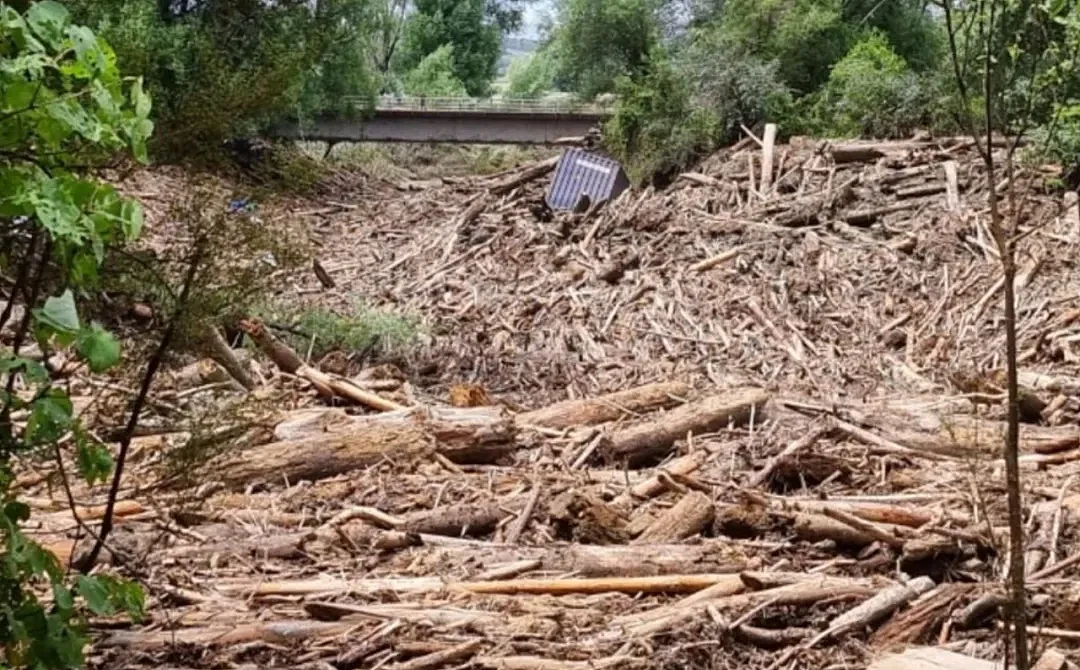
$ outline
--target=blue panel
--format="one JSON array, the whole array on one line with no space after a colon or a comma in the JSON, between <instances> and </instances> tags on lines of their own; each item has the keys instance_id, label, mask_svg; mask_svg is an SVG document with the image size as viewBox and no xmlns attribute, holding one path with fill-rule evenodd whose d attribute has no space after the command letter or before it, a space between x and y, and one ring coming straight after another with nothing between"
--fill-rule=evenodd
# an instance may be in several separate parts
<instances>
[{"instance_id":1,"label":"blue panel","mask_svg":"<svg viewBox=\"0 0 1080 670\"><path fill-rule=\"evenodd\" d=\"M553 210L573 210L583 195L588 196L590 203L604 201L617 196L627 187L628 183L618 162L600 155L579 149L573 149L566 152L560 159L548 192L547 203Z\"/></svg>"}]
</instances>

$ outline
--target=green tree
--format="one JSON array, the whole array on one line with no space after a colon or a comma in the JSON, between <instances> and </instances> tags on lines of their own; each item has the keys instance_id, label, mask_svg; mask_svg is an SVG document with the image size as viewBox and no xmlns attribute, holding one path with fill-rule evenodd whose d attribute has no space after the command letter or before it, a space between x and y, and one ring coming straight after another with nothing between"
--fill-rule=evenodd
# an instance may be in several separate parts
<instances>
[{"instance_id":1,"label":"green tree","mask_svg":"<svg viewBox=\"0 0 1080 670\"><path fill-rule=\"evenodd\" d=\"M32 330L44 350L71 346L92 372L102 372L120 360L120 346L113 336L96 323L85 324L79 316L74 295L95 284L107 249L137 237L143 222L139 204L123 198L111 187L86 178L82 170L124 150L145 161L146 141L152 130L149 99L140 80L122 80L111 47L87 28L72 24L67 9L53 1L33 3L24 15L0 3L0 190L0 235L13 253L15 280L0 319L0 328L13 317L16 300L24 301L23 315L15 321L13 346L0 352L0 491L0 644L1 666L19 668L74 668L83 665L86 610L105 616L124 611L139 616L144 599L139 587L106 575L69 577L54 556L25 536L20 526L28 520L30 507L16 499L12 486L14 461L53 456L63 472L65 442L70 438L78 471L90 485L108 478L112 465L112 455L82 428L65 391L52 384L44 367L19 355ZM28 411L26 426L16 426L11 415L16 411ZM19 380L33 391L29 399L14 390ZM42 602L37 595L43 586L51 589L51 602ZM62 290L42 301L46 285Z\"/></svg>"},{"instance_id":2,"label":"green tree","mask_svg":"<svg viewBox=\"0 0 1080 670\"><path fill-rule=\"evenodd\" d=\"M123 71L143 77L154 99L158 129L154 139L155 154L165 158L186 157L199 152L217 152L223 140L255 132L269 122L284 115L313 114L328 109L341 110L345 96L359 96L370 107L377 85L366 51L373 0L323 0L314 4L296 0L268 3L257 0L210 0L179 3L154 0L71 0L74 13L116 46L119 65Z\"/></svg>"},{"instance_id":3,"label":"green tree","mask_svg":"<svg viewBox=\"0 0 1080 670\"><path fill-rule=\"evenodd\" d=\"M590 99L599 94L614 91L618 77L642 75L648 67L649 53L659 42L658 6L653 0L562 0L558 10L559 23L555 31L552 47L557 69L556 81L561 89L575 92L583 98Z\"/></svg>"},{"instance_id":4,"label":"green tree","mask_svg":"<svg viewBox=\"0 0 1080 670\"><path fill-rule=\"evenodd\" d=\"M877 29L884 33L900 56L920 70L932 68L938 64L943 53L940 30L921 0L778 0L727 0L720 13L720 18L702 29L721 31L735 54L750 54L768 61L776 60L781 80L801 95L817 91L827 80L832 67L870 30Z\"/></svg>"},{"instance_id":5,"label":"green tree","mask_svg":"<svg viewBox=\"0 0 1080 670\"><path fill-rule=\"evenodd\" d=\"M1007 607L1014 662L1018 670L1030 668L1028 636L1023 494L1019 462L1019 406L1017 320L1015 288L1017 244L1029 234L1019 226L1029 215L1016 191L1014 158L1021 139L1031 127L1050 115L1075 88L1080 71L1080 13L1074 3L1061 0L981 0L977 2L941 1L948 38L950 59L957 93L953 110L961 126L971 135L985 168L987 183L996 185L1005 176L1004 195L999 186L987 190L988 226L1001 262L1007 377L1007 431L1002 453L1005 464L1009 530L1009 602ZM1007 136L1004 151L994 149L998 133Z\"/></svg>"},{"instance_id":6,"label":"green tree","mask_svg":"<svg viewBox=\"0 0 1080 670\"><path fill-rule=\"evenodd\" d=\"M508 96L527 99L540 98L553 89L556 72L554 61L545 49L534 53L516 57L510 64L507 74L508 85L505 92Z\"/></svg>"},{"instance_id":7,"label":"green tree","mask_svg":"<svg viewBox=\"0 0 1080 670\"><path fill-rule=\"evenodd\" d=\"M485 0L416 0L413 13L406 23L401 47L398 52L398 70L408 71L417 67L426 57L445 45L453 46L455 76L464 84L470 96L486 96L497 73L497 66L503 34L516 28L520 20L520 11L515 4L502 4Z\"/></svg>"},{"instance_id":8,"label":"green tree","mask_svg":"<svg viewBox=\"0 0 1080 670\"><path fill-rule=\"evenodd\" d=\"M452 45L444 45L427 56L412 70L406 74L404 81L404 90L408 95L434 97L463 97L469 95L465 86L456 76L455 71L454 51Z\"/></svg>"},{"instance_id":9,"label":"green tree","mask_svg":"<svg viewBox=\"0 0 1080 670\"><path fill-rule=\"evenodd\" d=\"M834 66L818 102L817 115L821 123L819 130L828 135L886 137L905 136L930 119L929 113L935 101L933 96L934 82L929 78L920 78L892 48L885 36L877 31L873 31L852 48L847 55Z\"/></svg>"},{"instance_id":10,"label":"green tree","mask_svg":"<svg viewBox=\"0 0 1080 670\"><path fill-rule=\"evenodd\" d=\"M663 52L655 51L649 58L644 75L636 79L621 77L616 88L619 97L613 117L604 127L604 142L609 150L624 162L631 178L638 184L658 177L662 180L715 146L719 128L716 117L693 103L690 83L676 70Z\"/></svg>"}]
</instances>

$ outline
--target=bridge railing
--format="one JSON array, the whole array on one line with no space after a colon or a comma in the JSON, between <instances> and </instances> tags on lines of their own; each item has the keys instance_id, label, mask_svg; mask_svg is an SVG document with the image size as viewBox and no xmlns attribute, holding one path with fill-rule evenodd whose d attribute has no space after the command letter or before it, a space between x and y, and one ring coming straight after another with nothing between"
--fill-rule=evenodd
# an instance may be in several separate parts
<instances>
[{"instance_id":1,"label":"bridge railing","mask_svg":"<svg viewBox=\"0 0 1080 670\"><path fill-rule=\"evenodd\" d=\"M611 113L611 106L593 103L583 103L572 101L533 99L503 98L433 97L397 96L382 96L376 99L376 110L427 111L465 111L533 114L588 114L605 115Z\"/></svg>"}]
</instances>

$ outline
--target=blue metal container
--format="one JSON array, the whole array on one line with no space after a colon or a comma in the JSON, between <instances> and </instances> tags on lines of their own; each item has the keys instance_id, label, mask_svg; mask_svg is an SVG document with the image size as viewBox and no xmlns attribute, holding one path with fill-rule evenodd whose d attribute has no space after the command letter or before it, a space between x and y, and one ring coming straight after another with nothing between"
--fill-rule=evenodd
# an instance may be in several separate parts
<instances>
[{"instance_id":1,"label":"blue metal container","mask_svg":"<svg viewBox=\"0 0 1080 670\"><path fill-rule=\"evenodd\" d=\"M572 149L563 154L559 161L546 198L548 206L554 210L573 210L583 203L583 196L587 198L590 204L615 198L629 187L629 180L618 162L608 158L580 149Z\"/></svg>"}]
</instances>

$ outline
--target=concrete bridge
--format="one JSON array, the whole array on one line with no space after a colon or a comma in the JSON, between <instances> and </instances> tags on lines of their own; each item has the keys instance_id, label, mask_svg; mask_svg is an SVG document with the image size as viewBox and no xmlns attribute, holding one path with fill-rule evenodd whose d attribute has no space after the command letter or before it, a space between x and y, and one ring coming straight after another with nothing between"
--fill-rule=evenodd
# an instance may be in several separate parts
<instances>
[{"instance_id":1,"label":"concrete bridge","mask_svg":"<svg viewBox=\"0 0 1080 670\"><path fill-rule=\"evenodd\" d=\"M371 115L356 119L325 117L302 123L281 124L272 130L275 136L289 139L334 142L383 142L517 144L551 144L562 138L582 136L608 119L612 113L609 107L560 101L456 98L413 98L381 97Z\"/></svg>"}]
</instances>

